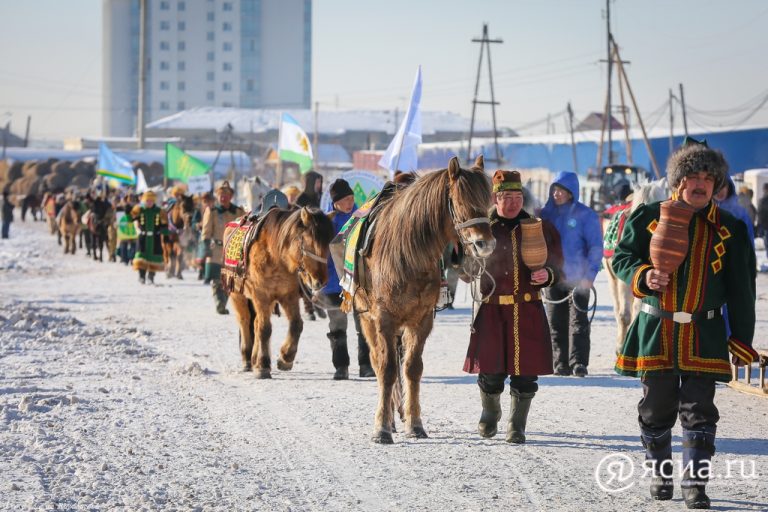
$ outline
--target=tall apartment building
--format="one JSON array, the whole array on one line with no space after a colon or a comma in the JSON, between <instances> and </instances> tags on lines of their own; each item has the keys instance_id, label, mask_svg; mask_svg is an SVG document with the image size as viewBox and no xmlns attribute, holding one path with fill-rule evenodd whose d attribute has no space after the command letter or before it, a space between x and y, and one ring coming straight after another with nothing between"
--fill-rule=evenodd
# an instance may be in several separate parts
<instances>
[{"instance_id":1,"label":"tall apartment building","mask_svg":"<svg viewBox=\"0 0 768 512\"><path fill-rule=\"evenodd\" d=\"M209 106L253 108L311 108L311 0L147 0L145 123L194 107ZM107 136L130 136L136 133L138 102L140 0L103 0L103 133Z\"/></svg>"}]
</instances>

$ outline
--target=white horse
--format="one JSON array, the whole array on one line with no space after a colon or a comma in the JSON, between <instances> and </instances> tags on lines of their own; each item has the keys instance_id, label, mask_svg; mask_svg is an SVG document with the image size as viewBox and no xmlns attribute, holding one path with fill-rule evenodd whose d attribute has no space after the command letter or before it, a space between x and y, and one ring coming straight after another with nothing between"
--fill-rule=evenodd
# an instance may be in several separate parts
<instances>
[{"instance_id":1,"label":"white horse","mask_svg":"<svg viewBox=\"0 0 768 512\"><path fill-rule=\"evenodd\" d=\"M237 185L237 199L242 202L241 206L247 211L252 211L260 207L264 197L272 188L264 179L258 176L246 178L242 178Z\"/></svg>"},{"instance_id":2,"label":"white horse","mask_svg":"<svg viewBox=\"0 0 768 512\"><path fill-rule=\"evenodd\" d=\"M635 299L630 285L617 277L612 269L611 258L603 258L603 265L607 272L610 289L614 305L614 312L617 322L616 352L619 353L623 345L627 331L632 321L638 314L641 301ZM642 185L634 190L631 209L623 211L628 216L640 205L664 200L670 197L670 191L666 178L661 179Z\"/></svg>"}]
</instances>

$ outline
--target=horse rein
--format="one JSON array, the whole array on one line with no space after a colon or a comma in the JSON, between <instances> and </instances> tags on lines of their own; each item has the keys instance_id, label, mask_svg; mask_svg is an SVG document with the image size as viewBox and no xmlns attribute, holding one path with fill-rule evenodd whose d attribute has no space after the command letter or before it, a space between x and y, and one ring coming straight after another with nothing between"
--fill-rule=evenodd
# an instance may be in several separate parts
<instances>
[{"instance_id":1,"label":"horse rein","mask_svg":"<svg viewBox=\"0 0 768 512\"><path fill-rule=\"evenodd\" d=\"M299 283L303 293L305 287L314 293L320 289L316 290L312 288L304 282L303 276L309 275L304 266L304 258L307 257L310 259L322 264L327 265L328 261L320 256L306 249L302 240L300 247L300 256L299 265L296 272L299 274Z\"/></svg>"}]
</instances>

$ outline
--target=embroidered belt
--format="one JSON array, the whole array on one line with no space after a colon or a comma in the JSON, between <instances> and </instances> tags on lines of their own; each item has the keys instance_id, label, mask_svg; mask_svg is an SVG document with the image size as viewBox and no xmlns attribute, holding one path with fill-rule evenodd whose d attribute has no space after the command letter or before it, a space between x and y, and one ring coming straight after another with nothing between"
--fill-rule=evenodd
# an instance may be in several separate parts
<instances>
[{"instance_id":1,"label":"embroidered belt","mask_svg":"<svg viewBox=\"0 0 768 512\"><path fill-rule=\"evenodd\" d=\"M152 236L154 235L154 231L142 231L141 234L145 235Z\"/></svg>"},{"instance_id":2,"label":"embroidered belt","mask_svg":"<svg viewBox=\"0 0 768 512\"><path fill-rule=\"evenodd\" d=\"M685 324L702 320L709 320L722 315L722 309L718 308L706 311L692 313L684 312L675 312L665 311L645 303L641 304L641 311L658 318L670 319L677 323Z\"/></svg>"},{"instance_id":3,"label":"embroidered belt","mask_svg":"<svg viewBox=\"0 0 768 512\"><path fill-rule=\"evenodd\" d=\"M540 292L536 291L537 292L517 295L494 295L485 300L484 302L489 304L504 305L510 305L541 300Z\"/></svg>"}]
</instances>

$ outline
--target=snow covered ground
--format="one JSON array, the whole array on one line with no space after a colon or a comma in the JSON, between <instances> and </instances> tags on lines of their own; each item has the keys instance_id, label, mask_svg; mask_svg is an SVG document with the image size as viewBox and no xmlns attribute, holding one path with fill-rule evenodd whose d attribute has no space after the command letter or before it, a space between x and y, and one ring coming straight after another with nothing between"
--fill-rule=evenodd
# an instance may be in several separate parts
<instances>
[{"instance_id":1,"label":"snow covered ground","mask_svg":"<svg viewBox=\"0 0 768 512\"><path fill-rule=\"evenodd\" d=\"M475 377L460 372L468 340L469 304L464 288L459 288L459 309L439 314L426 348L422 397L423 417L430 439L413 441L397 433L393 447L369 442L376 399L376 380L359 378L353 362L350 381L334 382L326 321L306 322L294 370L274 373L271 381L260 381L241 371L235 319L215 314L210 290L188 272L182 282L158 276L158 286L139 286L135 272L117 263L93 263L81 253L66 257L41 223L13 223L10 239L0 243L0 510L534 510L561 511L684 510L678 488L673 502L655 503L648 496L648 480L639 476L643 454L638 438L635 407L642 393L638 381L613 374L614 323L604 275L598 278L598 308L593 325L590 377L544 377L532 407L527 445L507 445L503 430L494 440L482 440L475 431L480 409ZM722 476L708 486L715 510L768 510L768 400L719 386L716 401L721 413L714 470ZM608 482L605 463L597 473L606 488L630 487L620 492L605 492L594 477L603 458L624 456L635 465L635 473ZM758 346L768 349L768 274L758 277ZM273 353L287 330L283 318L275 318ZM680 451L679 425L673 434L677 459ZM732 478L724 478L730 460Z\"/></svg>"}]
</instances>

